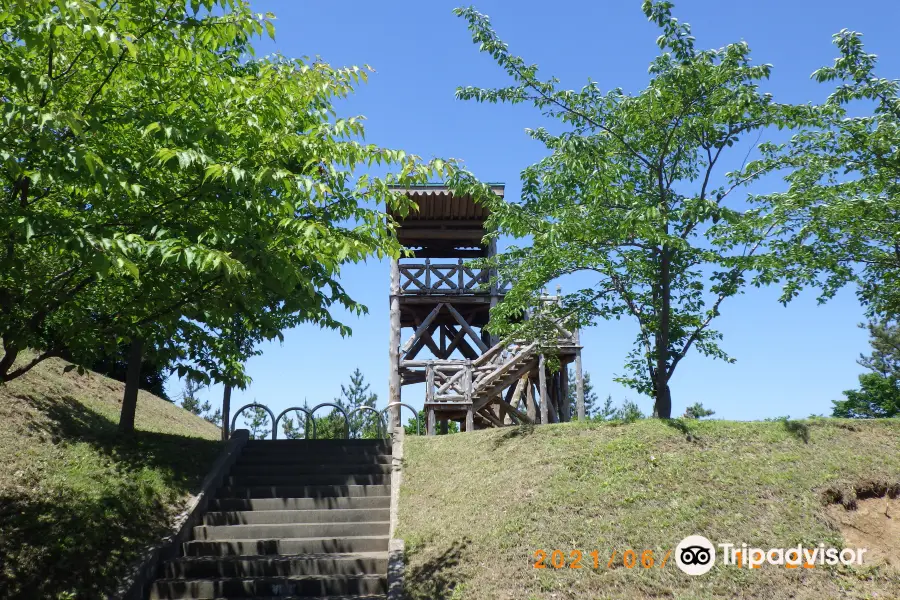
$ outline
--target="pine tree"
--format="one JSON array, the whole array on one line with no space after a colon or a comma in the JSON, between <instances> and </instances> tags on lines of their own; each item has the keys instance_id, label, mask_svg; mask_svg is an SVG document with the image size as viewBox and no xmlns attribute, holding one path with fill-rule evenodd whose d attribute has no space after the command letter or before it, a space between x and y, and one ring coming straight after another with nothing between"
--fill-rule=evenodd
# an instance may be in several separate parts
<instances>
[{"instance_id":1,"label":"pine tree","mask_svg":"<svg viewBox=\"0 0 900 600\"><path fill-rule=\"evenodd\" d=\"M869 356L861 356L857 363L871 371L859 376L860 389L843 391L845 399L833 401L833 416L847 418L888 418L900 415L900 323L888 321L879 323L873 322L863 326L868 329L873 350Z\"/></svg>"},{"instance_id":2,"label":"pine tree","mask_svg":"<svg viewBox=\"0 0 900 600\"><path fill-rule=\"evenodd\" d=\"M584 392L585 418L590 419L594 413L595 404L598 400L598 395L594 390L590 378L590 374L584 371L583 378ZM568 375L569 384L568 389L568 399L570 407L570 419L577 419L577 384L575 374L573 370L569 368Z\"/></svg>"},{"instance_id":3,"label":"pine tree","mask_svg":"<svg viewBox=\"0 0 900 600\"><path fill-rule=\"evenodd\" d=\"M350 386L341 385L341 395L334 401L349 415L363 406L374 408L377 401L377 395L370 392L370 384L366 383L363 375L359 368L356 368L350 377ZM380 420L372 411L360 411L350 415L349 424L349 438L354 439L372 439L380 437ZM333 415L340 419L341 414L337 411L333 411ZM340 425L343 425L342 418Z\"/></svg>"},{"instance_id":4,"label":"pine tree","mask_svg":"<svg viewBox=\"0 0 900 600\"><path fill-rule=\"evenodd\" d=\"M212 407L209 401L201 401L198 394L204 387L201 383L191 378L186 378L183 389L181 403L181 407L217 426L221 426L222 418L222 414L220 408L211 413Z\"/></svg>"},{"instance_id":5,"label":"pine tree","mask_svg":"<svg viewBox=\"0 0 900 600\"><path fill-rule=\"evenodd\" d=\"M250 439L268 439L271 435L271 429L270 418L265 409L257 406L249 409L250 419L248 422L245 418L245 422L250 433Z\"/></svg>"}]
</instances>

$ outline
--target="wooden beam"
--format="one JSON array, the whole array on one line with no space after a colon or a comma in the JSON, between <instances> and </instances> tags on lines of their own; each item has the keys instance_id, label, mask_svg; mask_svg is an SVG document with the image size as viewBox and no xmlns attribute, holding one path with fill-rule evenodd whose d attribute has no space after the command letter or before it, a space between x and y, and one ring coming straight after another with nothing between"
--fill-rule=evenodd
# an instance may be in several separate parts
<instances>
[{"instance_id":1,"label":"wooden beam","mask_svg":"<svg viewBox=\"0 0 900 600\"><path fill-rule=\"evenodd\" d=\"M541 423L545 424L549 423L549 400L546 377L546 363L544 355L540 353L538 366L540 406L541 416Z\"/></svg>"},{"instance_id":2,"label":"wooden beam","mask_svg":"<svg viewBox=\"0 0 900 600\"><path fill-rule=\"evenodd\" d=\"M490 411L489 407L486 407L477 414L486 419L492 424L497 427L503 427L503 423Z\"/></svg>"},{"instance_id":3,"label":"wooden beam","mask_svg":"<svg viewBox=\"0 0 900 600\"><path fill-rule=\"evenodd\" d=\"M485 234L484 230L466 229L453 230L432 228L417 228L413 229L400 227L397 231L397 236L399 240L421 240L426 242L432 240L460 240L480 242Z\"/></svg>"},{"instance_id":4,"label":"wooden beam","mask_svg":"<svg viewBox=\"0 0 900 600\"><path fill-rule=\"evenodd\" d=\"M483 353L488 351L488 347L479 337L458 311L450 304L446 304L451 314L454 318L472 339L481 351Z\"/></svg>"},{"instance_id":5,"label":"wooden beam","mask_svg":"<svg viewBox=\"0 0 900 600\"><path fill-rule=\"evenodd\" d=\"M549 375L550 393L550 401L548 405L550 416L550 423L559 423L560 421L558 407L559 400L558 395L558 387L556 374L548 374Z\"/></svg>"},{"instance_id":6,"label":"wooden beam","mask_svg":"<svg viewBox=\"0 0 900 600\"><path fill-rule=\"evenodd\" d=\"M446 358L446 356L441 356L440 350L437 346L433 340L432 336L437 326L433 325L426 334L422 336L423 343L425 344L436 358Z\"/></svg>"},{"instance_id":7,"label":"wooden beam","mask_svg":"<svg viewBox=\"0 0 900 600\"><path fill-rule=\"evenodd\" d=\"M514 416L518 419L520 423L526 422L529 423L533 423L533 419L529 418L527 414L519 410L515 407L509 404L502 400L498 400L501 404L501 406L505 404L505 408L510 414Z\"/></svg>"},{"instance_id":8,"label":"wooden beam","mask_svg":"<svg viewBox=\"0 0 900 600\"><path fill-rule=\"evenodd\" d=\"M538 416L537 407L535 401L533 388L533 384L530 378L528 377L526 387L526 403L527 415L532 422L537 422Z\"/></svg>"},{"instance_id":9,"label":"wooden beam","mask_svg":"<svg viewBox=\"0 0 900 600\"><path fill-rule=\"evenodd\" d=\"M389 358L390 367L388 401L391 405L389 424L389 432L398 432L401 426L400 411L401 392L400 369L400 337L401 331L399 298L400 294L400 279L399 262L396 258L391 260L390 315Z\"/></svg>"},{"instance_id":10,"label":"wooden beam","mask_svg":"<svg viewBox=\"0 0 900 600\"><path fill-rule=\"evenodd\" d=\"M576 393L576 408L579 421L580 420L585 420L584 385L582 367L581 349L579 347L576 351L575 359ZM580 333L577 329L575 333L576 343L580 343Z\"/></svg>"},{"instance_id":11,"label":"wooden beam","mask_svg":"<svg viewBox=\"0 0 900 600\"><path fill-rule=\"evenodd\" d=\"M427 407L426 426L426 434L430 436L436 435L436 418L435 411L432 406Z\"/></svg>"},{"instance_id":12,"label":"wooden beam","mask_svg":"<svg viewBox=\"0 0 900 600\"><path fill-rule=\"evenodd\" d=\"M457 330L453 325L448 324L441 326L452 335L449 345L447 347L447 355L450 355L464 339L466 333L463 329Z\"/></svg>"},{"instance_id":13,"label":"wooden beam","mask_svg":"<svg viewBox=\"0 0 900 600\"><path fill-rule=\"evenodd\" d=\"M404 354L410 350L412 346L428 328L440 310L445 305L442 303L438 303L431 312L416 330L413 335L403 346L400 351Z\"/></svg>"},{"instance_id":14,"label":"wooden beam","mask_svg":"<svg viewBox=\"0 0 900 600\"><path fill-rule=\"evenodd\" d=\"M513 396L510 402L510 404L512 407L517 409L520 404L525 387L528 381L528 377L527 374L520 378L515 387Z\"/></svg>"},{"instance_id":15,"label":"wooden beam","mask_svg":"<svg viewBox=\"0 0 900 600\"><path fill-rule=\"evenodd\" d=\"M560 374L561 413L563 417L563 421L570 422L571 412L571 403L569 399L569 390L568 367L566 364L562 364Z\"/></svg>"},{"instance_id":16,"label":"wooden beam","mask_svg":"<svg viewBox=\"0 0 900 600\"><path fill-rule=\"evenodd\" d=\"M409 360L414 359L431 338L437 326L433 324L428 332L417 340L413 346L404 356L404 360ZM428 347L434 352L433 346L434 346L432 341L432 345ZM436 354L436 358L444 358L444 357ZM420 324L421 322L417 317L416 322Z\"/></svg>"}]
</instances>

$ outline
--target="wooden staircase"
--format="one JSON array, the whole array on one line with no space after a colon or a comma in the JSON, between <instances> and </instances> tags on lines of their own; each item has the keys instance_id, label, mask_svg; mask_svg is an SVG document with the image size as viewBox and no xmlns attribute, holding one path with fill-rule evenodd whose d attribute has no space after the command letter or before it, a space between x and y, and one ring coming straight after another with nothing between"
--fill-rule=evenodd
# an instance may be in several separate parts
<instances>
[{"instance_id":1,"label":"wooden staircase","mask_svg":"<svg viewBox=\"0 0 900 600\"><path fill-rule=\"evenodd\" d=\"M514 424L535 423L539 418L536 410L525 412L519 409L528 382L541 380L540 372L544 371L544 377L556 377L546 373L539 346L536 342L506 341L495 345L473 360L442 360L406 361L405 365L423 367L426 386L425 408L430 432L434 430L434 421L440 418L464 418L467 431L476 426L484 427ZM576 336L560 329L561 334L557 342L557 349L561 356L573 356L580 347ZM567 419L560 401L561 389L556 389L557 406L548 406L546 422L556 422ZM567 384L556 384L558 388Z\"/></svg>"}]
</instances>

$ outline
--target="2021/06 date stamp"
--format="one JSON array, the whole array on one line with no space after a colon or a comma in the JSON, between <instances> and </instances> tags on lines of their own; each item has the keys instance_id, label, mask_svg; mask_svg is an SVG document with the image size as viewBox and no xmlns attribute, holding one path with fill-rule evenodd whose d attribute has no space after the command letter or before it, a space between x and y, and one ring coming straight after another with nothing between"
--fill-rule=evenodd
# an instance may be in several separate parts
<instances>
[{"instance_id":1,"label":"2021/06 date stamp","mask_svg":"<svg viewBox=\"0 0 900 600\"><path fill-rule=\"evenodd\" d=\"M624 567L628 569L639 568L649 569L665 567L672 553L671 549L656 551L649 549L639 550L627 549L621 552L615 549L607 553L596 550L586 552L576 549L570 551L554 550L549 552L539 548L532 554L534 569L600 569L604 567L610 569Z\"/></svg>"}]
</instances>

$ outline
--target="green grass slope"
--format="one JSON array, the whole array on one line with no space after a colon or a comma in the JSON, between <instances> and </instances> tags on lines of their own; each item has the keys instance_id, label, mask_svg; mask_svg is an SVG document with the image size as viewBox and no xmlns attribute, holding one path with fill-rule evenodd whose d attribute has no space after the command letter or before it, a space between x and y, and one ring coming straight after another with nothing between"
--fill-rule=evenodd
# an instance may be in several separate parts
<instances>
[{"instance_id":1,"label":"green grass slope","mask_svg":"<svg viewBox=\"0 0 900 600\"><path fill-rule=\"evenodd\" d=\"M689 576L678 570L673 557L660 569L663 556L689 534L704 535L714 543L729 542L764 548L843 545L840 529L829 513L828 501L842 496L849 503L854 488L878 489L880 485L900 485L900 420L869 422L817 419L801 422L664 422L652 419L628 425L574 423L524 429L513 428L427 438L407 437L398 536L407 540L407 589L412 599L581 599L596 598L701 600L711 598L815 599L858 598L900 599L900 572L887 564L792 569L767 565L753 571L718 564L704 576ZM535 569L533 554L537 550L583 551L585 569L553 568ZM623 567L623 551L636 550L636 567ZM642 551L653 550L654 568L641 566ZM598 551L600 568L594 569L589 552ZM607 564L614 549L618 553L612 569ZM900 539L887 549L896 553Z\"/></svg>"},{"instance_id":2,"label":"green grass slope","mask_svg":"<svg viewBox=\"0 0 900 600\"><path fill-rule=\"evenodd\" d=\"M123 388L121 383L93 373L64 373L65 361L52 359L43 363L23 377L0 387L0 598L103 598L145 547L168 532L173 518L197 488L219 452L218 428L157 396L140 392L136 420L136 435L124 440L116 432Z\"/></svg>"}]
</instances>

